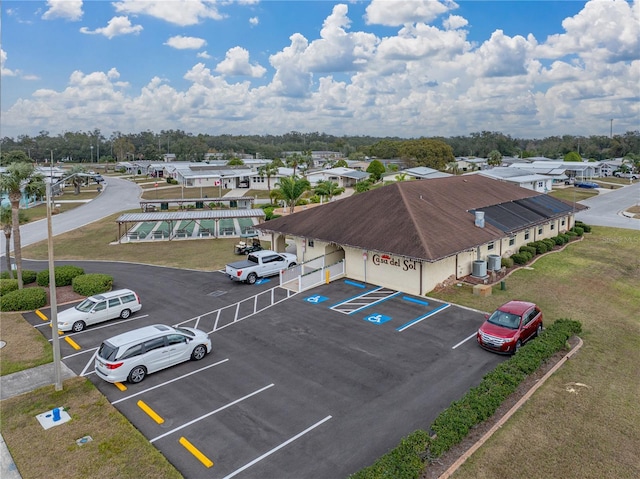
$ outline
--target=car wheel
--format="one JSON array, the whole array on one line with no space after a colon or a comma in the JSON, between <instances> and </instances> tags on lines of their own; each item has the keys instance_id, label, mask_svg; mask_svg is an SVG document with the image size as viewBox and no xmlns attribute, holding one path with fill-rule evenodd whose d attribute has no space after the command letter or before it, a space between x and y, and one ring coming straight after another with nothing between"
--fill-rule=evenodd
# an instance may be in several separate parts
<instances>
[{"instance_id":1,"label":"car wheel","mask_svg":"<svg viewBox=\"0 0 640 479\"><path fill-rule=\"evenodd\" d=\"M131 316L131 312L129 309L124 309L121 313L119 318L126 319Z\"/></svg>"},{"instance_id":2,"label":"car wheel","mask_svg":"<svg viewBox=\"0 0 640 479\"><path fill-rule=\"evenodd\" d=\"M145 378L146 374L146 369L142 366L135 366L131 371L128 377L128 381L131 383L139 383Z\"/></svg>"},{"instance_id":3,"label":"car wheel","mask_svg":"<svg viewBox=\"0 0 640 479\"><path fill-rule=\"evenodd\" d=\"M522 343L519 339L516 343L514 351L514 354L518 352L520 349L522 345Z\"/></svg>"},{"instance_id":4,"label":"car wheel","mask_svg":"<svg viewBox=\"0 0 640 479\"><path fill-rule=\"evenodd\" d=\"M79 332L85 329L86 324L82 321L77 321L73 324L72 329L75 332Z\"/></svg>"},{"instance_id":5,"label":"car wheel","mask_svg":"<svg viewBox=\"0 0 640 479\"><path fill-rule=\"evenodd\" d=\"M540 323L537 328L536 333L536 337L539 337L543 329L543 327L542 323Z\"/></svg>"},{"instance_id":6,"label":"car wheel","mask_svg":"<svg viewBox=\"0 0 640 479\"><path fill-rule=\"evenodd\" d=\"M295 265L296 267L296 263L294 262L290 264L289 267L290 268L294 267Z\"/></svg>"},{"instance_id":7,"label":"car wheel","mask_svg":"<svg viewBox=\"0 0 640 479\"><path fill-rule=\"evenodd\" d=\"M253 284L255 283L257 279L257 275L254 273L250 273L247 278L247 283L249 284Z\"/></svg>"},{"instance_id":8,"label":"car wheel","mask_svg":"<svg viewBox=\"0 0 640 479\"><path fill-rule=\"evenodd\" d=\"M194 348L194 349L191 355L191 359L195 361L203 359L206 355L207 354L207 350L205 346L203 345L199 345Z\"/></svg>"}]
</instances>

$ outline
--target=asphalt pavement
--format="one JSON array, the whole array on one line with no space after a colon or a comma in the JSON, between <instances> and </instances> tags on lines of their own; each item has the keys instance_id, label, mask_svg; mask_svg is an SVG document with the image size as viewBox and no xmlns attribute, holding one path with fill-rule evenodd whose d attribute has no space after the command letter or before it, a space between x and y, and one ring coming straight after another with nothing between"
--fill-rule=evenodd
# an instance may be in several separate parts
<instances>
[{"instance_id":1,"label":"asphalt pavement","mask_svg":"<svg viewBox=\"0 0 640 479\"><path fill-rule=\"evenodd\" d=\"M640 181L614 190L601 189L600 194L580 202L582 204L589 207L589 209L576 213L576 218L584 223L595 226L616 227L629 229L640 230L640 220L626 216L622 213L630 207L640 205Z\"/></svg>"}]
</instances>

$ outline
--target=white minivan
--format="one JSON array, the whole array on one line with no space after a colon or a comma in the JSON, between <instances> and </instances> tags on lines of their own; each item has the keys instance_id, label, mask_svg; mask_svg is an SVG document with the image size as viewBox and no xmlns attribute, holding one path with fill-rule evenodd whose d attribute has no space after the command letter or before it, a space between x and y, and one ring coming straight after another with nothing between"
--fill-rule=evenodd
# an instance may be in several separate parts
<instances>
[{"instance_id":1,"label":"white minivan","mask_svg":"<svg viewBox=\"0 0 640 479\"><path fill-rule=\"evenodd\" d=\"M58 329L61 331L71 331L78 332L84 330L86 326L117 318L127 319L132 313L140 310L142 306L138 295L133 291L129 289L121 289L92 296L87 298L76 306L58 313Z\"/></svg>"},{"instance_id":2,"label":"white minivan","mask_svg":"<svg viewBox=\"0 0 640 479\"><path fill-rule=\"evenodd\" d=\"M202 359L212 350L212 343L207 333L198 329L186 327L172 327L167 325L158 324L144 327L123 333L103 341L96 355L95 364L95 372L100 378L111 383L127 381L131 383L139 383L149 374L189 360L197 361Z\"/></svg>"}]
</instances>

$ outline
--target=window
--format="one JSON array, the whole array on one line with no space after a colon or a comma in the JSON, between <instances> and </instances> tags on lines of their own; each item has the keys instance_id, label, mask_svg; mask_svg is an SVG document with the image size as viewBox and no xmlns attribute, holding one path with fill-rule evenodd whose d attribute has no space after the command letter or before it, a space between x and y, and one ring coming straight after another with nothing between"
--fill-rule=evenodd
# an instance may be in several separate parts
<instances>
[{"instance_id":1,"label":"window","mask_svg":"<svg viewBox=\"0 0 640 479\"><path fill-rule=\"evenodd\" d=\"M165 339L164 337L160 337L146 342L144 344L146 352L151 351L157 349L163 348L165 345Z\"/></svg>"},{"instance_id":2,"label":"window","mask_svg":"<svg viewBox=\"0 0 640 479\"><path fill-rule=\"evenodd\" d=\"M133 294L127 294L121 298L123 304L127 304L126 303L135 301L135 295Z\"/></svg>"},{"instance_id":3,"label":"window","mask_svg":"<svg viewBox=\"0 0 640 479\"><path fill-rule=\"evenodd\" d=\"M516 238L514 237L510 237L509 240L509 246L513 246L515 244Z\"/></svg>"},{"instance_id":4,"label":"window","mask_svg":"<svg viewBox=\"0 0 640 479\"><path fill-rule=\"evenodd\" d=\"M308 246L312 248L313 246L314 248L314 240L308 240Z\"/></svg>"},{"instance_id":5,"label":"window","mask_svg":"<svg viewBox=\"0 0 640 479\"><path fill-rule=\"evenodd\" d=\"M566 222L566 220L564 219L562 219L561 224L563 226L565 226Z\"/></svg>"},{"instance_id":6,"label":"window","mask_svg":"<svg viewBox=\"0 0 640 479\"><path fill-rule=\"evenodd\" d=\"M538 230L538 235L542 235L543 233L543 227L539 227Z\"/></svg>"},{"instance_id":7,"label":"window","mask_svg":"<svg viewBox=\"0 0 640 479\"><path fill-rule=\"evenodd\" d=\"M526 230L524 235L524 239L527 240L529 240L530 235L530 231L528 230Z\"/></svg>"},{"instance_id":8,"label":"window","mask_svg":"<svg viewBox=\"0 0 640 479\"><path fill-rule=\"evenodd\" d=\"M101 301L95 306L94 311L101 311L105 310L107 306L107 302L105 301Z\"/></svg>"},{"instance_id":9,"label":"window","mask_svg":"<svg viewBox=\"0 0 640 479\"><path fill-rule=\"evenodd\" d=\"M179 334L171 334L167 336L167 341L169 345L176 344L186 343L188 339L184 336Z\"/></svg>"},{"instance_id":10,"label":"window","mask_svg":"<svg viewBox=\"0 0 640 479\"><path fill-rule=\"evenodd\" d=\"M138 345L133 346L126 350L125 353L118 359L125 359L136 356L140 355L142 352L142 344L138 344Z\"/></svg>"},{"instance_id":11,"label":"window","mask_svg":"<svg viewBox=\"0 0 640 479\"><path fill-rule=\"evenodd\" d=\"M488 248L487 248L489 251L494 250L495 245L494 242L492 242L488 244Z\"/></svg>"},{"instance_id":12,"label":"window","mask_svg":"<svg viewBox=\"0 0 640 479\"><path fill-rule=\"evenodd\" d=\"M550 230L553 231L555 229L555 225L556 224L552 223L548 226L550 226Z\"/></svg>"},{"instance_id":13,"label":"window","mask_svg":"<svg viewBox=\"0 0 640 479\"><path fill-rule=\"evenodd\" d=\"M121 303L119 298L113 298L108 301L109 308L112 308L120 306Z\"/></svg>"}]
</instances>

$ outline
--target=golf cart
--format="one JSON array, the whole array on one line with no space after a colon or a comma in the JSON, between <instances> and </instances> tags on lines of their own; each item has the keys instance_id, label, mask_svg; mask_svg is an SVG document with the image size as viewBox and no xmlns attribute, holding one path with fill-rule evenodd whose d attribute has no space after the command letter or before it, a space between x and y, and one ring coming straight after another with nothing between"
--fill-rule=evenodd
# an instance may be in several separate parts
<instances>
[{"instance_id":1,"label":"golf cart","mask_svg":"<svg viewBox=\"0 0 640 479\"><path fill-rule=\"evenodd\" d=\"M262 247L257 233L244 233L240 235L241 240L235 245L235 254L240 255L244 254L246 255L253 252L258 251L263 249Z\"/></svg>"}]
</instances>

